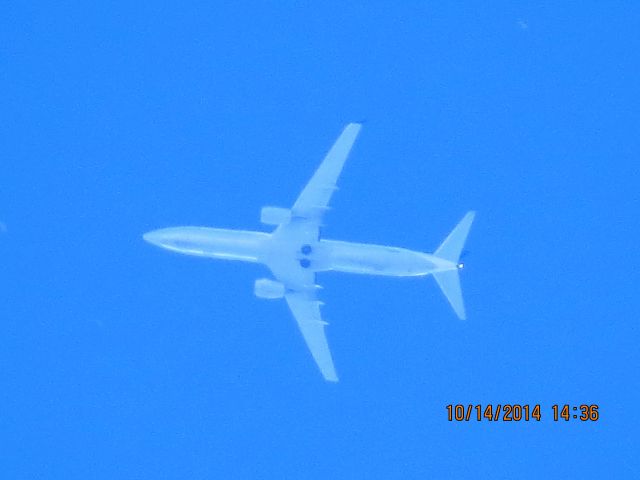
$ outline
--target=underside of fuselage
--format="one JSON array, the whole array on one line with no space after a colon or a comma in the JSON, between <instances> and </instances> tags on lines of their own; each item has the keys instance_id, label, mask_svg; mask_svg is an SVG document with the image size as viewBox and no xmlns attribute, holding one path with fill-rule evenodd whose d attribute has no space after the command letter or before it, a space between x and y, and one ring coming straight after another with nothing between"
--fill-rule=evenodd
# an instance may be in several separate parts
<instances>
[{"instance_id":1,"label":"underside of fuselage","mask_svg":"<svg viewBox=\"0 0 640 480\"><path fill-rule=\"evenodd\" d=\"M174 227L155 230L144 235L145 240L168 250L187 255L251 262L259 262L270 238L268 233L261 232L188 226L186 227Z\"/></svg>"},{"instance_id":2,"label":"underside of fuselage","mask_svg":"<svg viewBox=\"0 0 640 480\"><path fill-rule=\"evenodd\" d=\"M145 235L145 239L163 248L183 254L223 259L265 263L268 266L273 258L291 258L292 268L296 263L299 268L308 269L315 272L332 271L359 274L394 276L420 276L439 271L455 269L455 264L432 255L396 247L331 240L322 240L312 243L297 244L290 242L282 242L268 233L260 232L199 227L174 227L154 231Z\"/></svg>"},{"instance_id":3,"label":"underside of fuselage","mask_svg":"<svg viewBox=\"0 0 640 480\"><path fill-rule=\"evenodd\" d=\"M455 265L431 255L402 248L371 244L357 243L332 240L322 240L318 243L321 249L325 249L328 260L326 264L326 270L358 274L390 276L420 276L439 271L455 268Z\"/></svg>"}]
</instances>

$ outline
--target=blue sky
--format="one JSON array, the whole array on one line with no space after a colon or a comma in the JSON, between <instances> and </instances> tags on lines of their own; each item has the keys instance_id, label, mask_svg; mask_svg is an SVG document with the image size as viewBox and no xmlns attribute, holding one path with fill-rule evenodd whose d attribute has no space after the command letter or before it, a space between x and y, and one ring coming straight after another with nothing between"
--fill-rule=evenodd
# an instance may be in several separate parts
<instances>
[{"instance_id":1,"label":"blue sky","mask_svg":"<svg viewBox=\"0 0 640 480\"><path fill-rule=\"evenodd\" d=\"M0 162L0 284L0 467L6 478L182 479L231 478L543 478L633 478L637 473L638 297L638 65L640 9L632 2L532 5L528 2L465 2L464 6L409 2L392 7L381 2L277 2L168 2L140 5L106 2L20 3L5 6L0 24L0 111L3 152ZM374 242L432 252L467 210L477 210L462 281L469 321L458 322L432 279L389 279L320 274L329 338L341 383L323 383L284 304L254 298L253 280L270 275L262 267L169 255L142 242L141 233L164 226L195 225L256 229L262 205L289 206L346 122L367 121L341 178L324 233L329 238ZM447 422L445 406L449 404L541 404L543 419L537 422ZM602 418L596 423L552 421L551 404L599 404Z\"/></svg>"}]
</instances>

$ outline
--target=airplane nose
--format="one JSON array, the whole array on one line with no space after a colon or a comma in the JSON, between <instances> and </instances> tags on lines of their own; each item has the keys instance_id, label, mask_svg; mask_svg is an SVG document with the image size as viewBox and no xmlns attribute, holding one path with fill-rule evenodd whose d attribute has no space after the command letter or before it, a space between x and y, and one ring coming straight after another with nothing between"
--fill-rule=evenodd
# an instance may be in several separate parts
<instances>
[{"instance_id":1,"label":"airplane nose","mask_svg":"<svg viewBox=\"0 0 640 480\"><path fill-rule=\"evenodd\" d=\"M160 245L162 241L162 235L159 230L154 230L143 234L143 238L145 241L154 245Z\"/></svg>"}]
</instances>

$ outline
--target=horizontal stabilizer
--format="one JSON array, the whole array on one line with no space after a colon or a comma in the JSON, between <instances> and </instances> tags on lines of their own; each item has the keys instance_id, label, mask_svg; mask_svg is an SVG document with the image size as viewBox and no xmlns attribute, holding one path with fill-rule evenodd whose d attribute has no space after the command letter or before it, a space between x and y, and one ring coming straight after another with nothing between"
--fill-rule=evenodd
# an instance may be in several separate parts
<instances>
[{"instance_id":1,"label":"horizontal stabilizer","mask_svg":"<svg viewBox=\"0 0 640 480\"><path fill-rule=\"evenodd\" d=\"M458 270L450 270L433 274L436 281L458 317L464 321L466 318L466 313L462 296Z\"/></svg>"},{"instance_id":2,"label":"horizontal stabilizer","mask_svg":"<svg viewBox=\"0 0 640 480\"><path fill-rule=\"evenodd\" d=\"M455 312L460 319L466 319L466 314L461 289L459 277L459 271L463 265L458 261L463 248L476 212L470 211L463 218L442 243L439 248L435 251L434 255L453 264L451 270L440 271L433 274L434 278Z\"/></svg>"},{"instance_id":3,"label":"horizontal stabilizer","mask_svg":"<svg viewBox=\"0 0 640 480\"><path fill-rule=\"evenodd\" d=\"M458 263L459 258L467 237L475 215L474 211L468 212L434 253L435 256L456 263Z\"/></svg>"}]
</instances>

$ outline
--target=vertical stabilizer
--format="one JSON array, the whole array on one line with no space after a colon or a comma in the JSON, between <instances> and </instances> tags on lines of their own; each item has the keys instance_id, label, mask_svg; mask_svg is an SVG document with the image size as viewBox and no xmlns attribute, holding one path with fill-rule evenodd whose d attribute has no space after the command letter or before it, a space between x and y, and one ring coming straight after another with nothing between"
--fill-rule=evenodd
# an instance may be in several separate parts
<instances>
[{"instance_id":1,"label":"vertical stabilizer","mask_svg":"<svg viewBox=\"0 0 640 480\"><path fill-rule=\"evenodd\" d=\"M462 268L459 258L463 248L476 212L470 211L463 218L434 253L435 256L453 263L455 265L455 269L438 272L433 274L436 281L457 315L461 319L466 319L466 315L461 290L458 271Z\"/></svg>"}]
</instances>

